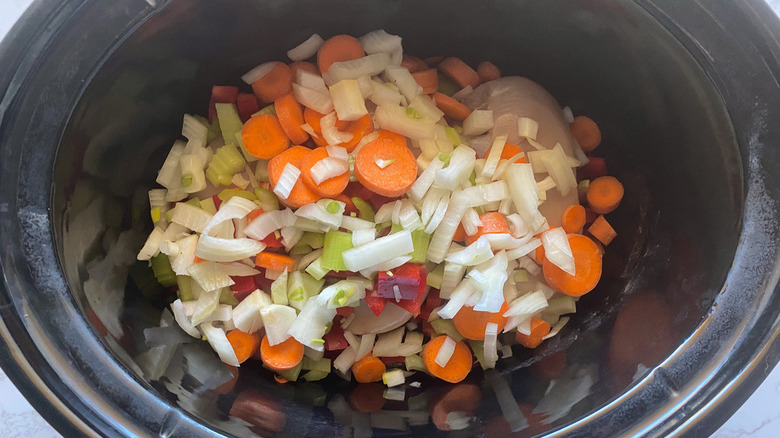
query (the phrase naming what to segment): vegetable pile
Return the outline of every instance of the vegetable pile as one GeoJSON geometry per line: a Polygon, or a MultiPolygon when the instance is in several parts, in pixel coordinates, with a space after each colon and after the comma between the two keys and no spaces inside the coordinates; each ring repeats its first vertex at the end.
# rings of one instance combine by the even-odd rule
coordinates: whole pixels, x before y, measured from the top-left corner
{"type": "Polygon", "coordinates": [[[475,358],[483,369],[495,367],[500,356],[511,356],[514,344],[533,349],[560,331],[574,311],[578,297],[593,290],[600,280],[603,250],[617,234],[604,216],[619,206],[624,189],[617,179],[607,176],[603,160],[585,156],[601,143],[601,133],[594,121],[561,108],[541,87],[524,78],[504,77],[492,63],[484,62],[475,70],[458,58],[424,60],[402,53],[401,38],[379,30],[357,38],[341,34],[324,41],[317,34],[287,53],[293,63],[266,62],[242,76],[254,93],[241,93],[237,87],[213,86],[208,118],[185,114],[181,139],[174,143],[156,178],[161,187],[148,192],[154,228],[137,258],[148,261],[159,283],[176,290],[178,297],[170,306],[177,325],[191,337],[206,339],[224,363],[235,366],[253,358],[275,373],[278,381],[319,380],[332,373],[363,383],[381,381],[390,388],[403,385],[412,372],[422,372],[455,384],[470,373],[475,358]],[[587,179],[576,180],[575,169],[587,179]]]}

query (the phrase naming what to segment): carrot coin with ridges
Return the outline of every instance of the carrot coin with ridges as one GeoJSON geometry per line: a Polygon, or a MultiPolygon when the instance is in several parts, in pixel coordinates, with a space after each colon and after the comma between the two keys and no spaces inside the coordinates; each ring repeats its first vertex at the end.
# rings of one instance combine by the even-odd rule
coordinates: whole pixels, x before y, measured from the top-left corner
{"type": "Polygon", "coordinates": [[[358,152],[354,166],[354,171],[357,178],[364,187],[377,194],[388,197],[399,197],[408,191],[414,183],[417,177],[417,161],[413,154],[406,145],[394,140],[384,138],[375,140],[363,146],[358,152]]]}
{"type": "Polygon", "coordinates": [[[318,184],[316,183],[312,174],[313,167],[321,160],[330,157],[326,147],[320,147],[310,151],[304,158],[301,164],[301,176],[303,181],[310,190],[321,197],[328,198],[334,198],[343,192],[349,182],[349,172],[348,170],[340,175],[327,179],[318,184]]]}
{"type": "Polygon", "coordinates": [[[304,123],[303,111],[300,104],[298,103],[293,94],[288,94],[281,97],[274,102],[274,107],[280,124],[283,130],[293,144],[299,145],[305,142],[309,137],[308,133],[301,128],[304,123]]]}
{"type": "Polygon", "coordinates": [[[364,50],[362,45],[359,40],[349,35],[336,35],[323,43],[320,48],[317,55],[317,61],[319,69],[321,73],[326,73],[331,65],[335,62],[340,62],[358,59],[364,56],[364,50]]]}
{"type": "Polygon", "coordinates": [[[241,132],[242,141],[247,152],[255,157],[263,159],[270,159],[284,151],[289,147],[289,139],[285,133],[277,117],[269,114],[262,114],[251,117],[243,126],[241,132]]]}
{"type": "MultiPolygon", "coordinates": [[[[279,154],[272,158],[268,164],[268,175],[272,186],[275,187],[279,180],[287,164],[291,164],[300,170],[303,159],[311,150],[302,146],[294,146],[279,154]]],[[[292,189],[287,199],[280,199],[280,202],[290,207],[297,208],[310,203],[315,202],[321,198],[311,191],[299,177],[292,189]]]]}

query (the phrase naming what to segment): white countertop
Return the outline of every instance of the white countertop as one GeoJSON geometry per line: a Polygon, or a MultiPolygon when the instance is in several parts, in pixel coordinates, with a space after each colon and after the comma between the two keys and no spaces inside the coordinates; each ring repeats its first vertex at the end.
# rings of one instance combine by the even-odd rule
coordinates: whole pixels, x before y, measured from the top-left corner
{"type": "MultiPolygon", "coordinates": [[[[764,382],[740,409],[714,434],[712,438],[739,438],[743,437],[762,438],[774,438],[780,435],[780,367],[776,367],[764,382]]],[[[60,436],[27,402],[4,373],[0,369],[0,437],[5,438],[23,437],[28,438],[59,438],[60,436]]],[[[0,0],[0,38],[5,35],[27,6],[32,0],[0,0]]],[[[780,0],[770,0],[769,2],[775,10],[780,10],[780,0]]]]}

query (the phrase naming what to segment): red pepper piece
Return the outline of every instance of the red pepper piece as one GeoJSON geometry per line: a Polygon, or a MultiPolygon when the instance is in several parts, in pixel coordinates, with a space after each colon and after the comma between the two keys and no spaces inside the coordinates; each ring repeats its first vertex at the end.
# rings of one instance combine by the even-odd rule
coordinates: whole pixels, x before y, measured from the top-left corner
{"type": "Polygon", "coordinates": [[[246,122],[252,115],[256,113],[260,110],[259,105],[257,98],[254,94],[246,93],[240,93],[237,97],[236,102],[238,111],[242,122],[246,122]]]}
{"type": "Polygon", "coordinates": [[[239,301],[244,298],[239,298],[239,294],[244,297],[248,295],[253,292],[257,288],[255,282],[254,276],[244,276],[240,277],[236,276],[231,276],[231,278],[235,283],[229,287],[239,301]]]}
{"type": "Polygon", "coordinates": [[[406,300],[414,300],[418,298],[420,286],[425,284],[425,269],[421,271],[418,264],[412,264],[408,263],[392,270],[390,274],[386,271],[380,271],[377,276],[376,289],[379,296],[390,299],[396,299],[395,290],[395,286],[398,286],[401,301],[406,300]]]}
{"type": "Polygon", "coordinates": [[[416,266],[418,270],[418,274],[420,281],[418,285],[416,296],[414,299],[402,299],[395,304],[413,314],[417,314],[421,313],[421,306],[426,297],[427,283],[426,285],[427,275],[427,271],[425,265],[420,264],[416,266]]]}
{"type": "Polygon", "coordinates": [[[402,363],[406,362],[405,361],[405,357],[403,356],[394,356],[392,357],[380,357],[380,360],[386,365],[402,363]]]}
{"type": "Polygon", "coordinates": [[[223,201],[219,198],[218,194],[216,194],[212,196],[212,199],[215,205],[215,207],[218,211],[220,207],[222,202],[223,201]]]}
{"type": "Polygon", "coordinates": [[[375,315],[379,316],[384,308],[388,300],[385,298],[379,296],[376,290],[371,290],[366,293],[365,301],[367,305],[375,315]]]}
{"type": "Polygon", "coordinates": [[[344,331],[340,322],[342,317],[338,315],[333,319],[331,330],[323,336],[323,340],[325,341],[324,348],[329,351],[338,350],[342,350],[348,347],[349,344],[344,335],[344,331]]]}
{"type": "Polygon", "coordinates": [[[278,248],[283,247],[282,239],[281,234],[277,238],[275,233],[271,233],[260,241],[270,248],[278,248]]]}
{"type": "Polygon", "coordinates": [[[356,307],[346,306],[344,307],[340,307],[336,309],[338,315],[343,317],[347,317],[354,312],[355,308],[356,307]]]}
{"type": "Polygon", "coordinates": [[[427,297],[424,303],[421,308],[420,317],[422,320],[427,322],[429,318],[432,311],[441,304],[442,300],[440,296],[440,290],[432,288],[429,292],[427,297]]]}
{"type": "Polygon", "coordinates": [[[235,104],[239,93],[238,87],[232,86],[218,86],[216,85],[212,87],[211,99],[210,97],[208,116],[209,114],[209,122],[212,122],[216,116],[215,103],[230,103],[235,104]]]}
{"type": "Polygon", "coordinates": [[[266,291],[270,290],[270,287],[273,282],[273,280],[266,278],[264,272],[264,268],[257,268],[262,272],[254,276],[255,285],[257,289],[266,291]]]}
{"type": "Polygon", "coordinates": [[[578,180],[582,180],[587,179],[592,180],[599,177],[608,175],[605,158],[589,156],[589,162],[577,169],[578,180]]]}

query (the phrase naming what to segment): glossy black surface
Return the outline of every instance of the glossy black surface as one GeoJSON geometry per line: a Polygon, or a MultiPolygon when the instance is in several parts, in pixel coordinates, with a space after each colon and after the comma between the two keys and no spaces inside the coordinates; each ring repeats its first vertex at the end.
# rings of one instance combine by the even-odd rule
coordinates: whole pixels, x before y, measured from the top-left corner
{"type": "MultiPolygon", "coordinates": [[[[514,429],[518,437],[542,433],[604,436],[641,433],[664,435],[674,430],[697,435],[714,430],[760,381],[763,365],[777,362],[778,299],[776,295],[778,236],[777,207],[780,191],[778,66],[777,20],[765,6],[755,2],[697,4],[674,2],[557,1],[417,2],[170,1],[155,8],[141,1],[122,0],[109,6],[97,1],[70,2],[52,10],[48,1],[36,4],[0,51],[2,98],[0,201],[6,354],[2,364],[44,414],[68,436],[77,417],[105,435],[194,436],[212,428],[221,433],[266,435],[278,429],[291,436],[335,435],[376,426],[376,435],[433,435],[439,433],[435,405],[453,387],[425,380],[420,391],[408,389],[406,402],[386,402],[381,414],[353,413],[348,404],[355,386],[334,378],[320,384],[277,385],[260,367],[244,366],[232,391],[206,389],[226,373],[207,348],[197,343],[179,347],[165,371],[138,368],[138,356],[144,354],[143,328],[159,324],[159,309],[166,297],[143,297],[131,282],[124,297],[128,265],[104,263],[109,273],[98,276],[94,268],[138,215],[131,200],[136,189],[147,189],[178,131],[183,112],[205,113],[211,84],[240,85],[238,77],[252,66],[270,59],[284,59],[285,51],[313,33],[360,35],[377,27],[404,36],[404,50],[417,56],[458,55],[471,64],[490,59],[506,73],[526,76],[545,86],[561,103],[600,122],[605,140],[597,152],[626,187],[627,197],[613,217],[619,236],[606,252],[603,283],[579,302],[577,314],[560,335],[532,352],[518,349],[492,373],[474,372],[460,390],[480,390],[466,435],[502,436],[514,429]],[[99,290],[112,291],[124,307],[120,325],[99,324],[83,289],[100,277],[99,290]],[[502,411],[496,397],[514,397],[519,408],[502,411]],[[738,390],[726,397],[718,392],[733,380],[738,390]],[[7,352],[18,347],[32,368],[7,352]],[[48,389],[31,385],[32,373],[41,377],[48,389]],[[248,424],[227,417],[231,410],[248,424]],[[64,406],[55,406],[45,398],[62,400],[64,406]]],[[[123,235],[133,250],[142,245],[144,228],[123,235]]]]}

